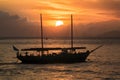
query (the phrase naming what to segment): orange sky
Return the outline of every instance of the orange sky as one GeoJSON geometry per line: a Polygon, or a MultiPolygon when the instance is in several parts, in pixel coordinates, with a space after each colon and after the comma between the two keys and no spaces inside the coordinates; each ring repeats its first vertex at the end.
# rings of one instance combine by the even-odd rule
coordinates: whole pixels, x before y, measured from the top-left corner
{"type": "MultiPolygon", "coordinates": [[[[36,22],[38,25],[40,13],[44,14],[43,15],[43,25],[46,26],[55,26],[56,19],[57,20],[63,20],[64,22],[64,26],[66,26],[70,25],[70,14],[73,14],[74,18],[74,24],[75,26],[79,26],[79,30],[81,29],[80,24],[89,25],[87,24],[95,23],[96,25],[97,21],[99,23],[104,22],[102,23],[109,21],[107,22],[111,21],[115,22],[115,20],[120,21],[120,0],[0,0],[0,11],[3,11],[7,12],[12,15],[18,15],[22,17],[26,17],[28,21],[32,22],[36,22]]],[[[84,29],[83,27],[82,29],[84,29]]]]}
{"type": "Polygon", "coordinates": [[[116,1],[120,2],[120,0],[68,0],[70,1],[66,0],[21,0],[23,1],[19,0],[0,0],[0,9],[3,10],[10,12],[12,14],[18,14],[22,16],[27,17],[28,20],[31,21],[35,22],[39,20],[39,13],[42,13],[43,15],[44,20],[49,20],[48,24],[50,24],[54,22],[55,19],[56,20],[62,19],[63,20],[68,20],[69,18],[69,14],[73,14],[74,15],[74,19],[78,22],[75,23],[84,23],[97,22],[111,20],[115,19],[119,19],[119,18],[111,14],[115,14],[115,11],[113,6],[118,2],[116,1]],[[114,3],[111,2],[114,1],[114,3]],[[113,7],[113,11],[112,9],[113,7]],[[53,22],[51,22],[52,20],[53,22]]]}

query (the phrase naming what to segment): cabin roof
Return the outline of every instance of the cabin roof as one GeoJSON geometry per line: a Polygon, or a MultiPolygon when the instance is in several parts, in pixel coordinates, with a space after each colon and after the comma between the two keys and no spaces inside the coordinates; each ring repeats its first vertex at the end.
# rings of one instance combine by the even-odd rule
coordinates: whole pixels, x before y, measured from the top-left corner
{"type": "Polygon", "coordinates": [[[62,49],[70,50],[75,49],[73,50],[78,49],[86,49],[86,47],[77,47],[69,48],[71,47],[65,48],[61,48],[57,47],[59,48],[31,48],[21,49],[21,51],[43,51],[56,50],[64,50],[62,49]]]}

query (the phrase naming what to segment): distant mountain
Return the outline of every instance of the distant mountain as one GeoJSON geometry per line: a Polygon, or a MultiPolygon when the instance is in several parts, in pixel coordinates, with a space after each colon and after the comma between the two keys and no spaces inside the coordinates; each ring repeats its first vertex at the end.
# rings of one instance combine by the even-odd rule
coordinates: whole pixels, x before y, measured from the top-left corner
{"type": "Polygon", "coordinates": [[[104,33],[100,35],[100,37],[111,38],[120,38],[120,31],[119,30],[117,31],[112,31],[104,32],[104,33]]]}

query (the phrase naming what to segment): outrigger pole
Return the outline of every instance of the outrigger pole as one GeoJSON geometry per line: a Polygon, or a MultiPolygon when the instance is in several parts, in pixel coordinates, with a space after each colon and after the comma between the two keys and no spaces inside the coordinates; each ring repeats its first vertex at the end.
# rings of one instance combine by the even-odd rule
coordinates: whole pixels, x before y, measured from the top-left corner
{"type": "MultiPolygon", "coordinates": [[[[43,43],[43,32],[42,19],[42,14],[40,14],[40,20],[41,32],[41,48],[43,49],[44,48],[43,43]]],[[[42,53],[43,55],[43,51],[42,49],[42,53]]]]}
{"type": "Polygon", "coordinates": [[[89,52],[91,53],[103,46],[104,45],[101,45],[92,50],[89,52]]]}

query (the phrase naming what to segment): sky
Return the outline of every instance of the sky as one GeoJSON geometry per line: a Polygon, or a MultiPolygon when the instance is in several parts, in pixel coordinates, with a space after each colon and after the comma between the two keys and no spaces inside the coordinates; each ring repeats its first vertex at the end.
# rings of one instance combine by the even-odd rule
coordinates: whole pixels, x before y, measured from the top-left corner
{"type": "Polygon", "coordinates": [[[73,15],[74,25],[74,35],[77,37],[120,37],[120,12],[120,0],[68,0],[22,0],[0,0],[0,37],[39,37],[40,35],[40,14],[42,14],[43,20],[44,31],[44,35],[48,37],[64,37],[69,36],[70,32],[70,17],[71,13],[73,15]],[[57,27],[55,26],[55,22],[58,20],[62,20],[64,23],[64,25],[57,27]]]}

